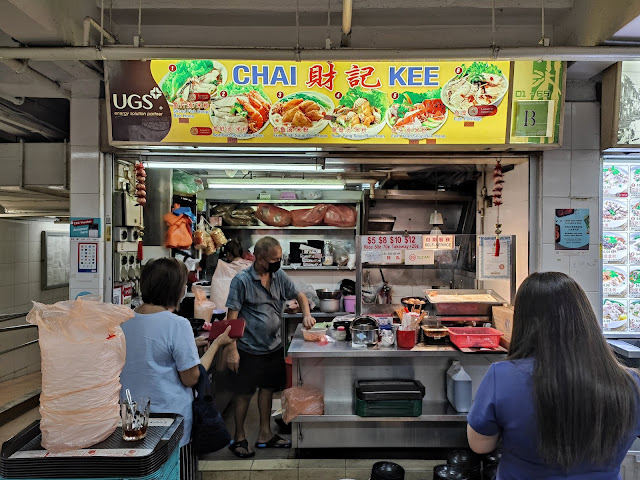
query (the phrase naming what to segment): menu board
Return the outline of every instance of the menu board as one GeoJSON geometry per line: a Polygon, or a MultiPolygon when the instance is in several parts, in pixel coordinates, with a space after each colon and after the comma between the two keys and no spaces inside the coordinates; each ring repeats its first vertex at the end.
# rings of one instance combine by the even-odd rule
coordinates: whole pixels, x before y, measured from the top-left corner
{"type": "Polygon", "coordinates": [[[606,161],[603,166],[602,258],[604,263],[603,270],[603,326],[605,331],[627,332],[625,331],[640,332],[640,164],[606,161]]]}
{"type": "MultiPolygon", "coordinates": [[[[200,59],[106,62],[110,136],[111,144],[196,144],[219,143],[264,144],[386,144],[501,145],[506,143],[512,66],[509,61],[411,62],[325,61],[286,62],[200,59]]],[[[563,62],[525,62],[518,69],[517,83],[522,101],[531,97],[553,101],[552,113],[560,111],[563,62]],[[549,81],[539,82],[542,74],[549,81]]],[[[546,140],[556,144],[560,138],[556,135],[546,140]]]]}

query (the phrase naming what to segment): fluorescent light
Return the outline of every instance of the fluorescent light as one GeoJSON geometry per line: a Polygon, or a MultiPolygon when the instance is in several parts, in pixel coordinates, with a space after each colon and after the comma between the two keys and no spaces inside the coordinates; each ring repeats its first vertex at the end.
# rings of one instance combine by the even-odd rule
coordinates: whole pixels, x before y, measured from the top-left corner
{"type": "Polygon", "coordinates": [[[158,169],[170,169],[174,168],[179,169],[226,170],[272,171],[285,172],[318,172],[337,173],[345,171],[341,168],[323,169],[321,164],[292,164],[276,163],[272,164],[256,163],[234,163],[200,162],[171,162],[149,161],[145,163],[147,168],[158,169]]]}
{"type": "Polygon", "coordinates": [[[257,183],[253,184],[245,183],[226,183],[222,184],[216,183],[208,183],[208,189],[258,189],[263,190],[267,189],[290,190],[310,189],[325,190],[342,190],[345,188],[344,184],[311,184],[307,185],[301,184],[269,184],[257,183]]]}
{"type": "Polygon", "coordinates": [[[236,179],[208,179],[208,189],[267,189],[290,190],[308,189],[329,190],[343,190],[345,186],[344,182],[339,180],[301,179],[260,178],[260,179],[243,181],[236,179]]]}

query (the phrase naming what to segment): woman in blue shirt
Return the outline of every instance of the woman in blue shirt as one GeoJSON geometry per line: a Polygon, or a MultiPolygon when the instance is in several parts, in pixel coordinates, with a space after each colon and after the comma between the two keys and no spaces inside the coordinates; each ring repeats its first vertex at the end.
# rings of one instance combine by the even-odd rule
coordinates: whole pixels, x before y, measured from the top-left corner
{"type": "Polygon", "coordinates": [[[228,335],[230,327],[214,341],[203,356],[199,357],[190,321],[173,313],[177,309],[186,293],[188,273],[185,264],[173,258],[161,258],[147,262],[143,268],[140,282],[143,304],[135,310],[135,316],[121,325],[126,337],[126,361],[121,376],[122,389],[129,389],[134,397],[145,396],[151,399],[151,412],[180,414],[184,417],[184,433],[180,443],[181,449],[181,464],[193,460],[190,450],[187,446],[191,439],[193,387],[198,383],[200,363],[208,370],[218,349],[233,342],[228,335]]]}
{"type": "Polygon", "coordinates": [[[572,279],[562,272],[533,273],[523,282],[516,296],[511,347],[507,361],[493,364],[478,388],[468,419],[468,438],[471,448],[479,454],[493,451],[501,437],[503,451],[498,473],[498,480],[560,479],[615,480],[620,479],[620,465],[633,442],[640,434],[640,379],[636,372],[621,365],[606,342],[595,314],[582,288],[572,279]]]}

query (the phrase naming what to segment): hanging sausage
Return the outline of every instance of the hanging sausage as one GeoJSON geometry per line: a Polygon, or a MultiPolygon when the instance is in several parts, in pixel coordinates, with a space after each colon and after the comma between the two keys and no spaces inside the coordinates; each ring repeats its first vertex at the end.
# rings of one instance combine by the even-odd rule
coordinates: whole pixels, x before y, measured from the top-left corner
{"type": "Polygon", "coordinates": [[[144,166],[142,162],[135,163],[135,172],[136,178],[135,195],[137,200],[137,204],[142,206],[146,206],[146,172],[144,166]]]}

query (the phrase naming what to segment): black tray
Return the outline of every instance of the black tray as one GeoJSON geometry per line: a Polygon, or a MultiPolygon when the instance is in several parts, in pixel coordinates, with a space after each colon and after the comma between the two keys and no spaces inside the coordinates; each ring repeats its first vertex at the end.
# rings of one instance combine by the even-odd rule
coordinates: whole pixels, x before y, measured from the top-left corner
{"type": "Polygon", "coordinates": [[[166,426],[148,426],[146,438],[137,442],[127,442],[122,439],[122,431],[120,427],[106,440],[85,450],[121,450],[144,449],[151,450],[147,455],[132,457],[123,455],[113,456],[72,456],[38,457],[36,452],[46,452],[41,445],[40,421],[36,421],[2,445],[0,456],[0,478],[93,478],[116,477],[140,477],[152,474],[164,465],[178,446],[183,434],[183,417],[177,414],[151,413],[150,419],[171,419],[173,424],[166,426]],[[34,458],[10,458],[18,452],[33,452],[34,458]]]}
{"type": "Polygon", "coordinates": [[[421,400],[425,395],[425,388],[421,382],[411,379],[405,379],[393,380],[360,380],[356,382],[356,397],[361,400],[368,401],[407,400],[421,400]]]}

